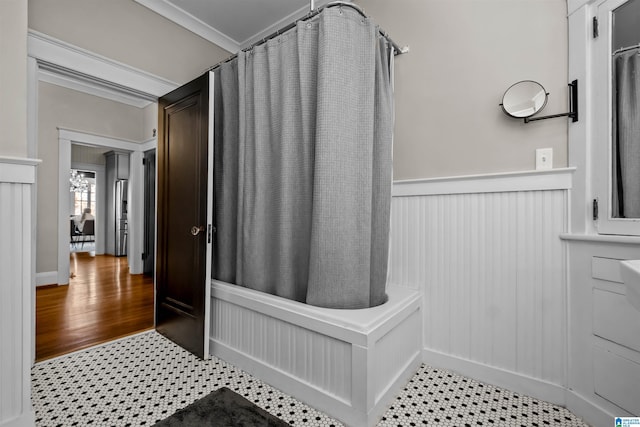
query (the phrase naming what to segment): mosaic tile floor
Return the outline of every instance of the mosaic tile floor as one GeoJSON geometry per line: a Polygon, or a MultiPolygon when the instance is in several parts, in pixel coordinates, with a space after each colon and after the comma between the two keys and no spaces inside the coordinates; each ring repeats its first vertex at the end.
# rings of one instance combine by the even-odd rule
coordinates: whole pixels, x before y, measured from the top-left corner
{"type": "MultiPolygon", "coordinates": [[[[147,332],[124,340],[37,364],[32,370],[33,398],[37,426],[149,426],[214,390],[226,386],[292,425],[300,426],[339,427],[341,423],[304,404],[220,359],[202,361],[155,332],[147,332]]],[[[527,426],[588,426],[565,409],[502,389],[477,382],[450,372],[422,366],[390,406],[378,426],[527,426]]]]}

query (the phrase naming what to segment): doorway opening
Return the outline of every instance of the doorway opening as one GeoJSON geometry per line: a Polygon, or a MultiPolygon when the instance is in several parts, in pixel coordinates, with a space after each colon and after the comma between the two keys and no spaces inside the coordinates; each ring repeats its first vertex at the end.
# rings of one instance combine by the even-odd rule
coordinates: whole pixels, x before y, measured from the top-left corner
{"type": "Polygon", "coordinates": [[[95,229],[100,226],[100,222],[96,218],[97,193],[96,172],[91,170],[86,170],[70,169],[70,235],[70,253],[82,253],[86,252],[95,254],[96,249],[95,240],[95,229]]]}
{"type": "MultiPolygon", "coordinates": [[[[67,271],[65,286],[39,286],[36,291],[35,361],[40,361],[154,328],[154,287],[153,262],[148,275],[143,275],[141,258],[143,231],[155,222],[155,202],[145,203],[143,191],[143,176],[153,174],[145,179],[150,187],[146,193],[155,195],[155,167],[148,173],[142,163],[143,152],[155,152],[155,140],[145,143],[119,140],[60,129],[59,167],[60,175],[59,195],[59,227],[66,227],[64,239],[61,229],[58,247],[59,261],[65,258],[67,271]],[[69,235],[70,231],[86,209],[91,209],[94,222],[93,238],[69,235]],[[120,175],[116,174],[117,164],[110,164],[115,154],[119,157],[120,175]],[[117,246],[116,233],[120,233],[121,238],[117,246]],[[137,252],[137,262],[132,262],[137,252]]],[[[147,249],[151,253],[155,253],[155,241],[151,239],[147,249]]],[[[87,221],[79,231],[87,234],[87,221]]]]}

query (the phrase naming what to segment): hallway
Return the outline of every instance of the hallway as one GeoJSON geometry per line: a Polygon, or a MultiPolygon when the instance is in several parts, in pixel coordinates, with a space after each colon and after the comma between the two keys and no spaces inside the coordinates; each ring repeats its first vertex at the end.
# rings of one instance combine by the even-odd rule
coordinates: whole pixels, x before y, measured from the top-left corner
{"type": "Polygon", "coordinates": [[[36,291],[36,361],[40,361],[109,341],[153,328],[154,324],[154,295],[153,278],[142,275],[130,275],[126,257],[96,256],[85,253],[71,253],[70,261],[72,275],[68,286],[50,286],[38,287],[36,291]]]}

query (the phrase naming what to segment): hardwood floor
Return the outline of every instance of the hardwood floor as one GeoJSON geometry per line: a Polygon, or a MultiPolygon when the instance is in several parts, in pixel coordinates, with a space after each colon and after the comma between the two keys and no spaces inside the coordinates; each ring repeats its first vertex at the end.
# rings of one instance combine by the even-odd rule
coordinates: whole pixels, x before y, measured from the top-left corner
{"type": "Polygon", "coordinates": [[[107,255],[92,256],[88,253],[71,253],[71,272],[76,276],[71,278],[68,286],[39,287],[36,291],[36,361],[43,360],[153,328],[154,324],[154,291],[152,278],[146,275],[129,275],[126,257],[115,257],[107,255]]]}

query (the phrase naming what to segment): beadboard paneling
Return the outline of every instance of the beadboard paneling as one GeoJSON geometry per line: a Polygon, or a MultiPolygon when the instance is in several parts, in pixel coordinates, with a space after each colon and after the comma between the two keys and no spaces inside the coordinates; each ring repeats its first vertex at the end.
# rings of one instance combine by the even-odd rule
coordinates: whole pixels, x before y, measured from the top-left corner
{"type": "Polygon", "coordinates": [[[423,346],[427,349],[559,385],[565,385],[566,325],[566,248],[558,235],[566,231],[567,191],[563,189],[552,190],[491,192],[394,197],[392,202],[391,243],[389,286],[401,286],[423,291],[424,302],[423,346]]]}
{"type": "Polygon", "coordinates": [[[31,319],[32,273],[31,250],[32,228],[31,205],[31,185],[35,177],[35,161],[19,161],[15,159],[0,158],[0,167],[4,172],[0,184],[0,344],[0,412],[0,425],[15,423],[27,425],[33,424],[33,411],[30,400],[30,364],[32,327],[31,319]]]}
{"type": "Polygon", "coordinates": [[[422,360],[421,332],[422,316],[420,293],[400,288],[388,288],[388,301],[380,306],[361,310],[344,310],[315,307],[242,287],[212,280],[212,319],[210,343],[212,354],[252,374],[350,426],[374,426],[390,402],[418,368],[422,360]]]}
{"type": "Polygon", "coordinates": [[[22,282],[21,271],[12,264],[16,261],[8,255],[17,247],[21,247],[20,239],[22,206],[22,184],[0,183],[0,251],[3,255],[0,259],[1,283],[0,290],[0,322],[3,326],[0,330],[0,341],[2,345],[0,352],[0,405],[0,421],[17,417],[21,411],[21,394],[14,392],[22,389],[22,338],[22,298],[20,286],[15,285],[22,282]]]}
{"type": "Polygon", "coordinates": [[[241,352],[314,385],[348,402],[351,398],[351,344],[315,332],[222,300],[213,298],[212,303],[212,323],[211,338],[229,346],[241,352]]]}

